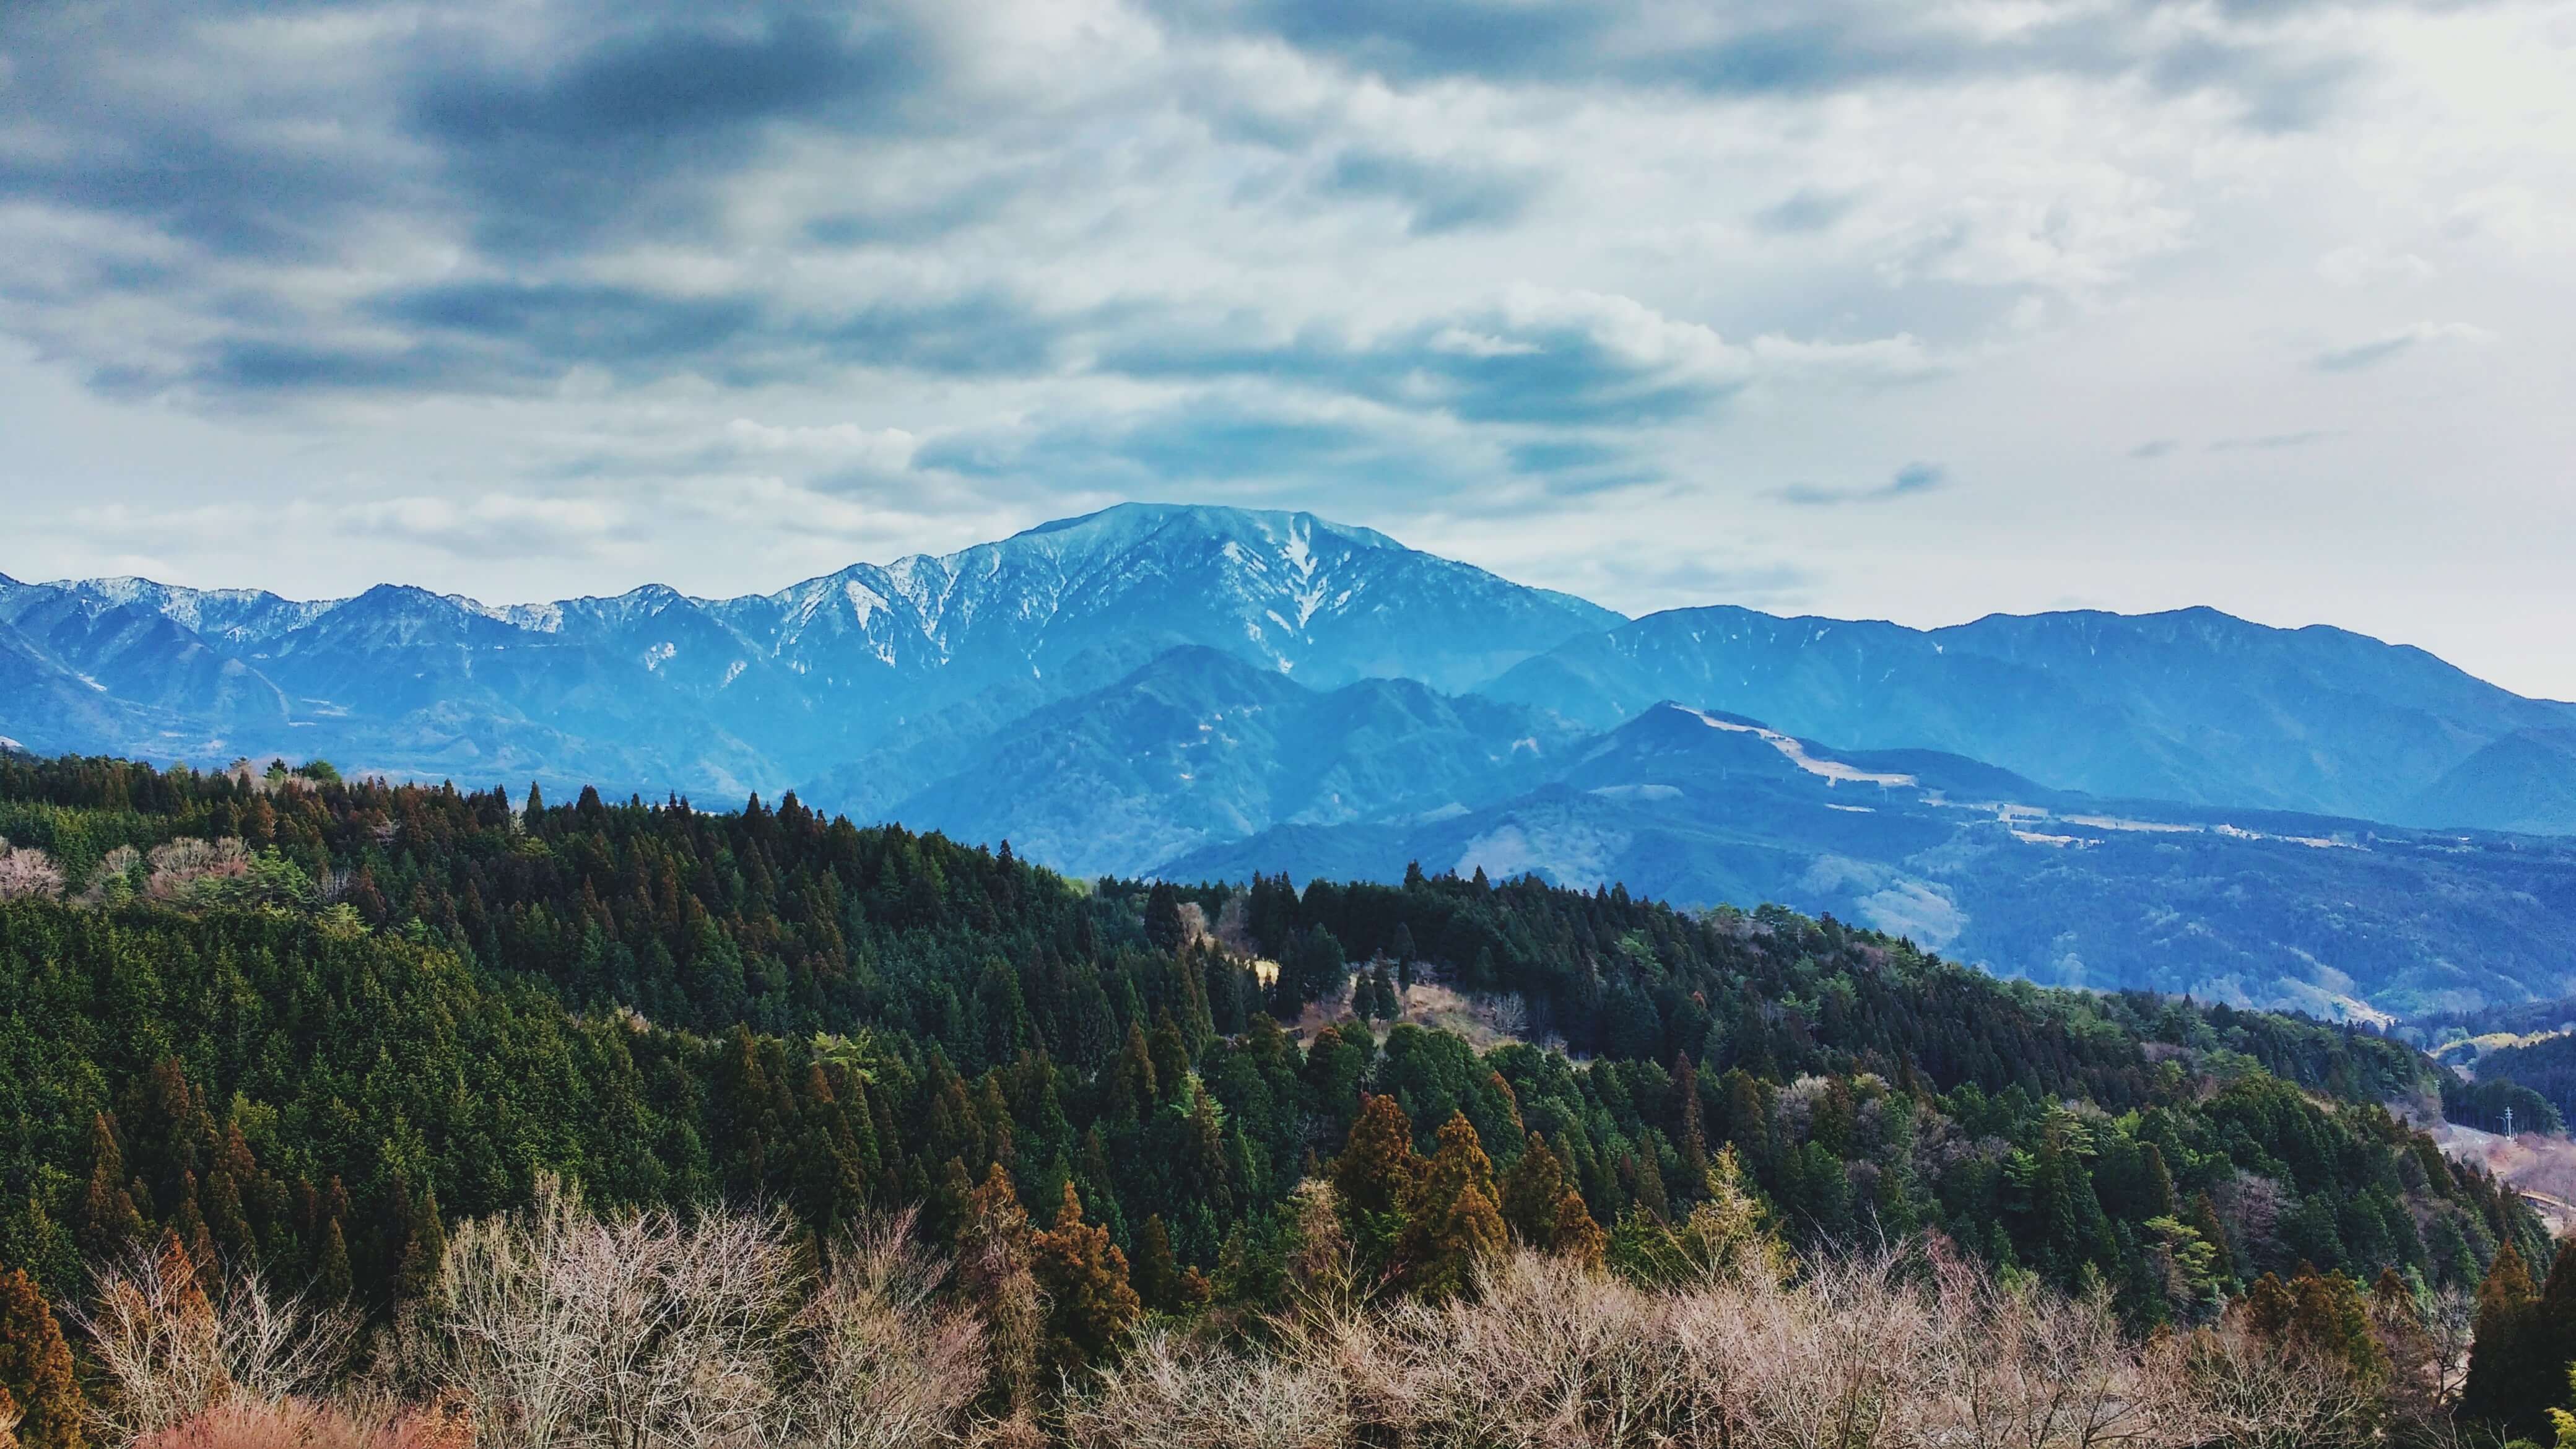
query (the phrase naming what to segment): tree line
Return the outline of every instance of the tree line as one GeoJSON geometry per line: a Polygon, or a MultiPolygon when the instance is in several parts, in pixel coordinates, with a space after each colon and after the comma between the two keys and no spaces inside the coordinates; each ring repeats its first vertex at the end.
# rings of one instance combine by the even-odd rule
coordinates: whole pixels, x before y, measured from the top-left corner
{"type": "MultiPolygon", "coordinates": [[[[1401,884],[1072,882],[990,849],[753,801],[739,811],[408,785],[0,758],[0,835],[46,864],[0,906],[0,1258],[51,1303],[92,1291],[91,1266],[176,1249],[190,1264],[249,1270],[381,1323],[433,1298],[455,1225],[523,1214],[558,1180],[603,1213],[773,1208],[808,1263],[894,1212],[970,1278],[996,1239],[1025,1245],[1034,1365],[1057,1376],[1117,1358],[1138,1314],[1277,1316],[1294,1306],[1301,1190],[1326,1183],[1368,1293],[1425,1304],[1456,1299],[1516,1247],[1638,1276],[1677,1259],[1710,1204],[1751,1204],[1787,1253],[1817,1262],[1850,1243],[1935,1238],[1977,1272],[2100,1302],[2128,1332],[2213,1325],[2272,1287],[2355,1311],[2384,1280],[2427,1314],[2515,1267],[2533,1304],[2557,1275],[2538,1219],[2488,1176],[2453,1164],[2378,1103],[2427,1084],[2423,1060],[2397,1043],[2292,1018],[2140,995],[2093,996],[2002,982],[1882,935],[1772,909],[1695,916],[1612,891],[1413,873],[1401,884]],[[1488,1046],[1405,1019],[1429,988],[1514,1004],[1519,1039],[1488,1046]]],[[[2534,1351],[2511,1410],[2536,1423],[2555,1347],[2534,1351]]]]}

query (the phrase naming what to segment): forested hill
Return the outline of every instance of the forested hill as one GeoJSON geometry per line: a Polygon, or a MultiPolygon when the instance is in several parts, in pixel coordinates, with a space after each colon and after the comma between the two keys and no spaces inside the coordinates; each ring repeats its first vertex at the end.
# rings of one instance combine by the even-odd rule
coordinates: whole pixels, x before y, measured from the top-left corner
{"type": "Polygon", "coordinates": [[[2100,1279],[2135,1323],[2197,1319],[2264,1270],[2411,1268],[2433,1285],[2474,1284],[2504,1239],[2546,1263],[2548,1238],[2519,1200],[2443,1157],[2378,1104],[2427,1082],[2423,1059],[2396,1043],[2299,1020],[2142,996],[2088,996],[2001,982],[1882,936],[1772,910],[1693,917],[1613,892],[1416,875],[1398,887],[1261,880],[1249,890],[1070,882],[994,850],[819,817],[790,799],[729,812],[338,781],[165,772],[114,760],[0,760],[0,1258],[73,1292],[81,1260],[166,1224],[206,1251],[380,1302],[422,1286],[445,1223],[526,1202],[541,1171],[565,1173],[601,1202],[776,1200],[822,1233],[867,1207],[919,1202],[942,1233],[997,1166],[1032,1211],[1051,1216],[1068,1181],[1166,1299],[1194,1266],[1231,1298],[1275,1292],[1281,1201],[1342,1151],[1367,1093],[1392,1097],[1425,1150],[1460,1115],[1499,1173],[1505,1218],[1533,1238],[1561,1230],[1559,1178],[1618,1246],[1677,1218],[1736,1163],[1792,1238],[1807,1244],[1938,1227],[1975,1254],[2071,1286],[2100,1279]],[[1284,1031],[1316,998],[1413,1018],[1459,998],[1518,1001],[1519,1041],[1488,1047],[1410,1022],[1284,1031]]]}

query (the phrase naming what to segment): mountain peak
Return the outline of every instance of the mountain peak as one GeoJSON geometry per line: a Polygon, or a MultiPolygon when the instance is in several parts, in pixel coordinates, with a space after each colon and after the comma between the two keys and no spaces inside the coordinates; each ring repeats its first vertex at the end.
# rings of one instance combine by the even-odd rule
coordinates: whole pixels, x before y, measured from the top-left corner
{"type": "Polygon", "coordinates": [[[1297,539],[1325,535],[1362,548],[1404,550],[1406,545],[1373,529],[1340,523],[1310,512],[1252,509],[1222,505],[1127,502],[1086,514],[1039,524],[1012,537],[1022,539],[1089,533],[1113,537],[1141,537],[1176,523],[1206,534],[1277,546],[1291,546],[1297,539]]]}

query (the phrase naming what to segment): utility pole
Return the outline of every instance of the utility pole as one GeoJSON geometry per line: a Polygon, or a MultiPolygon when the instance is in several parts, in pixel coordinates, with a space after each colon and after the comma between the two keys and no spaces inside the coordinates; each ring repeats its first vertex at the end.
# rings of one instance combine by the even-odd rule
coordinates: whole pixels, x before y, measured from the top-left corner
{"type": "Polygon", "coordinates": [[[2509,1138],[2514,1135],[2513,1122],[2513,1112],[2509,1103],[2504,1109],[2504,1134],[2509,1138]]]}

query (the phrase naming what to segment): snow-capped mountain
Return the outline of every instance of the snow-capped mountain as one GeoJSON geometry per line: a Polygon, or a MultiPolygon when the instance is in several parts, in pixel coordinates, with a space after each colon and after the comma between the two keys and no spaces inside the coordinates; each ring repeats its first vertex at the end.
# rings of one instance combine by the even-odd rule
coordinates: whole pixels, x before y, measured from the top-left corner
{"type": "Polygon", "coordinates": [[[121,700],[169,709],[174,720],[112,739],[97,738],[97,712],[0,700],[8,731],[35,749],[126,749],[157,756],[336,751],[354,765],[415,774],[478,768],[640,787],[773,788],[835,766],[933,713],[1020,711],[1103,684],[1176,645],[1203,645],[1301,683],[1328,687],[1371,676],[1405,677],[1456,692],[1574,636],[1623,622],[1611,611],[1405,547],[1382,534],[1302,513],[1127,504],[947,555],[857,565],[765,595],[706,601],[655,584],[615,597],[500,606],[388,584],[344,600],[299,603],[256,591],[183,589],[134,578],[0,586],[0,613],[37,656],[121,700]],[[678,753],[634,753],[667,735],[678,753]]]}

